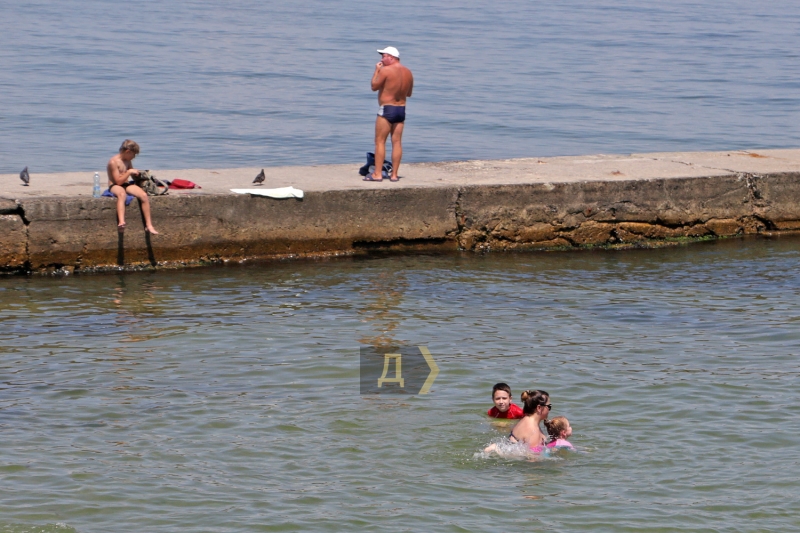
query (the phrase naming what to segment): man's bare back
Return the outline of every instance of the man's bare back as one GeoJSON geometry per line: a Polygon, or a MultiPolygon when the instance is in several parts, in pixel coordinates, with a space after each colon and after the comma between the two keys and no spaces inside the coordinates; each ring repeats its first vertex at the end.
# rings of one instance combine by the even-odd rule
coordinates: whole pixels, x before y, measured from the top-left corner
{"type": "Polygon", "coordinates": [[[394,63],[385,66],[383,61],[379,62],[372,80],[372,89],[378,91],[378,99],[379,105],[395,105],[402,106],[406,105],[406,99],[411,96],[413,89],[413,76],[410,70],[400,63],[398,58],[394,63]]]}

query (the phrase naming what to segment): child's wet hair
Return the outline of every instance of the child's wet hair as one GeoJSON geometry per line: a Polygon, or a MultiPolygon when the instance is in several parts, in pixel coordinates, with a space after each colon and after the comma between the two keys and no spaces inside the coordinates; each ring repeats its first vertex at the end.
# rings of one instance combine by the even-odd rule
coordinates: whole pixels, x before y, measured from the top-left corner
{"type": "Polygon", "coordinates": [[[562,416],[557,416],[552,419],[543,421],[545,426],[551,439],[555,440],[561,437],[562,433],[569,427],[569,423],[566,417],[562,416]]]}
{"type": "Polygon", "coordinates": [[[505,383],[501,382],[494,385],[492,391],[492,399],[494,399],[494,396],[497,391],[504,391],[508,393],[510,398],[511,396],[511,389],[509,385],[505,383]]]}
{"type": "Polygon", "coordinates": [[[540,390],[524,390],[521,395],[521,401],[523,404],[523,413],[526,415],[533,415],[536,411],[537,407],[548,404],[549,399],[549,395],[546,391],[540,390]]]}

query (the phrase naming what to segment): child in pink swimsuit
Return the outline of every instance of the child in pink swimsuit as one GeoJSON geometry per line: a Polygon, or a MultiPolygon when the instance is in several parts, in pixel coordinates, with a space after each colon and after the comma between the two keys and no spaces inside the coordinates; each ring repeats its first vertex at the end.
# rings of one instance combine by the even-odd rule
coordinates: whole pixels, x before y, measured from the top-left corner
{"type": "Polygon", "coordinates": [[[564,449],[575,450],[571,443],[567,439],[572,435],[572,429],[567,418],[561,415],[550,420],[545,420],[544,423],[550,437],[550,441],[545,447],[549,449],[564,449]]]}

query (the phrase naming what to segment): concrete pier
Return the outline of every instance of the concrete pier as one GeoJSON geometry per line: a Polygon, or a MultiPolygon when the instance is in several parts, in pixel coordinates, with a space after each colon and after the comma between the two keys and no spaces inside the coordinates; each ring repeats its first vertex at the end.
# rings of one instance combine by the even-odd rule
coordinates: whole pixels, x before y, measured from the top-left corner
{"type": "Polygon", "coordinates": [[[357,172],[360,164],[265,168],[266,180],[261,187],[250,184],[261,168],[165,170],[151,169],[159,179],[185,178],[202,186],[201,190],[173,191],[167,196],[150,198],[154,224],[160,235],[146,235],[136,200],[126,209],[127,230],[117,232],[114,199],[91,197],[93,172],[38,174],[32,165],[30,186],[24,186],[17,175],[0,175],[0,272],[81,271],[110,268],[135,268],[258,258],[355,253],[361,250],[410,246],[469,250],[554,249],[596,245],[649,245],[673,239],[800,231],[800,149],[694,153],[660,153],[403,164],[400,182],[363,182],[357,172]],[[231,193],[232,188],[275,188],[290,186],[304,190],[304,199],[275,199],[231,193]]]}

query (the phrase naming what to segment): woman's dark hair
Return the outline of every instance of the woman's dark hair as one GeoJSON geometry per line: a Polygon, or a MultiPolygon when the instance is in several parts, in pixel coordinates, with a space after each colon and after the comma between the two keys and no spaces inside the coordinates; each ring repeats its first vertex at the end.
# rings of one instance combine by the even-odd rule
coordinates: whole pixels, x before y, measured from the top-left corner
{"type": "Polygon", "coordinates": [[[531,415],[535,413],[538,406],[546,405],[549,400],[549,395],[546,391],[540,390],[527,390],[522,392],[521,397],[521,401],[523,404],[523,413],[526,415],[531,415]]]}

